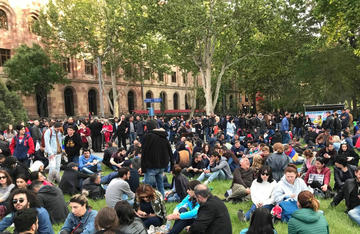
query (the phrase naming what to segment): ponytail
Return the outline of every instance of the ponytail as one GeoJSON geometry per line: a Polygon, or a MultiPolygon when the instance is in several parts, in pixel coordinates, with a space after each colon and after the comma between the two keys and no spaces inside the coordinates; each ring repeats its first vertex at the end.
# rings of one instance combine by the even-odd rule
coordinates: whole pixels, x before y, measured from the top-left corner
{"type": "Polygon", "coordinates": [[[318,211],[320,206],[319,202],[310,191],[303,191],[299,193],[298,197],[298,201],[302,209],[303,208],[309,208],[315,211],[318,211]]]}

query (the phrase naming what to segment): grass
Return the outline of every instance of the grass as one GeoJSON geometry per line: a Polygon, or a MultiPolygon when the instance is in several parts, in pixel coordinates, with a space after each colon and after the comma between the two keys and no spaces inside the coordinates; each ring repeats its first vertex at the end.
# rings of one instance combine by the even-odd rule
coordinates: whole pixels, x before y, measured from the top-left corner
{"type": "MultiPolygon", "coordinates": [[[[336,208],[329,208],[331,200],[320,199],[320,209],[324,211],[327,220],[329,224],[330,233],[336,233],[356,234],[360,233],[360,227],[349,218],[344,212],[347,209],[343,200],[336,208]]],[[[240,208],[246,212],[251,206],[251,202],[237,203],[239,204],[226,203],[231,218],[232,228],[234,233],[238,234],[243,228],[247,228],[249,226],[249,222],[240,222],[237,217],[237,212],[240,208]]],[[[222,199],[224,196],[225,191],[229,189],[232,181],[214,181],[208,186],[212,188],[212,193],[222,199]]],[[[98,201],[88,200],[93,209],[98,210],[106,206],[105,199],[97,200],[98,201]]],[[[282,223],[278,222],[280,223],[275,224],[275,228],[279,234],[283,234],[287,233],[287,224],[282,223]]],[[[168,214],[171,214],[177,203],[167,203],[166,206],[168,214]]],[[[59,232],[63,224],[53,225],[55,233],[59,232]]],[[[107,168],[104,172],[104,174],[108,174],[111,171],[107,168]]],[[[69,195],[65,195],[65,200],[69,201],[70,197],[69,195]]],[[[334,180],[332,175],[332,186],[334,180]]],[[[168,175],[169,180],[171,175],[168,175]]],[[[187,233],[184,230],[183,233],[187,233]]]]}

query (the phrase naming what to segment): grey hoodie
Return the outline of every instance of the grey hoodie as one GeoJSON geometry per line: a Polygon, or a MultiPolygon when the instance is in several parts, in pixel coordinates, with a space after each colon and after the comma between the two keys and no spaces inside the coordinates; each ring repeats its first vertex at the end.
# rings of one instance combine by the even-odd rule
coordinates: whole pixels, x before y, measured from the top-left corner
{"type": "Polygon", "coordinates": [[[286,179],[284,175],[276,186],[272,194],[272,196],[274,199],[276,203],[280,203],[282,201],[287,198],[290,198],[291,195],[294,194],[296,195],[294,199],[297,200],[297,198],[298,194],[302,191],[308,190],[310,191],[303,179],[299,178],[295,178],[294,184],[290,184],[286,179]]]}
{"type": "Polygon", "coordinates": [[[232,175],[228,162],[227,164],[227,159],[225,157],[221,157],[220,162],[214,167],[210,168],[211,173],[212,172],[215,172],[219,170],[223,170],[223,171],[228,179],[233,179],[233,175],[232,175]]]}

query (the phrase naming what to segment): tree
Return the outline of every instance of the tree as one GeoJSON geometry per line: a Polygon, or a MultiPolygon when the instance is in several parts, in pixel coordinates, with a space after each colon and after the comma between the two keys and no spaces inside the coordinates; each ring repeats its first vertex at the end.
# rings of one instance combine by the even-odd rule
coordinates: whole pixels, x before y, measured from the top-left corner
{"type": "Polygon", "coordinates": [[[7,128],[9,124],[17,124],[23,121],[27,121],[27,115],[25,109],[23,108],[21,100],[19,96],[14,92],[10,92],[4,84],[4,83],[0,82],[0,127],[1,129],[5,129],[7,128]]]}
{"type": "Polygon", "coordinates": [[[170,55],[174,64],[185,70],[192,70],[188,67],[195,67],[200,76],[206,100],[206,110],[207,114],[213,113],[216,106],[224,74],[230,70],[232,66],[243,61],[249,57],[258,55],[254,50],[261,42],[281,18],[277,15],[281,5],[285,1],[259,0],[236,0],[232,1],[200,0],[176,0],[166,1],[162,0],[157,2],[150,0],[139,0],[141,6],[138,10],[149,26],[149,30],[167,42],[171,47],[173,51],[170,55]]]}
{"type": "MultiPolygon", "coordinates": [[[[25,95],[31,95],[36,94],[39,98],[39,106],[43,106],[47,99],[47,94],[53,89],[55,84],[65,84],[69,80],[65,77],[65,73],[62,66],[51,61],[50,58],[39,45],[33,43],[33,47],[29,47],[26,45],[22,45],[15,50],[15,55],[5,63],[4,71],[8,77],[7,84],[15,90],[19,91],[25,95]]],[[[46,116],[46,110],[40,108],[39,116],[46,116]]]]}
{"type": "Polygon", "coordinates": [[[158,70],[161,64],[167,64],[161,61],[166,58],[160,56],[156,56],[157,51],[162,51],[166,48],[163,43],[157,41],[153,35],[143,33],[137,12],[132,10],[132,1],[120,0],[51,0],[40,15],[36,29],[46,47],[53,55],[85,58],[94,62],[98,70],[101,115],[104,115],[103,95],[104,89],[103,70],[111,76],[112,92],[112,99],[107,94],[107,98],[115,116],[119,114],[117,80],[120,74],[120,66],[125,70],[129,67],[134,71],[130,77],[123,73],[124,79],[130,82],[135,82],[143,80],[144,67],[149,67],[158,70]]]}

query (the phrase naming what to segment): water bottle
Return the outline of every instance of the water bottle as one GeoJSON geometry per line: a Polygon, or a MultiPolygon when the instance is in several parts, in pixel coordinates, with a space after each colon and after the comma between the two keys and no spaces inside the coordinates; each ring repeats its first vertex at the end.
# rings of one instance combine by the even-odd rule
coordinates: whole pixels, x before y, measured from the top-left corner
{"type": "Polygon", "coordinates": [[[173,223],[169,220],[167,220],[166,225],[166,231],[168,232],[169,231],[171,227],[171,223],[173,223]]]}

